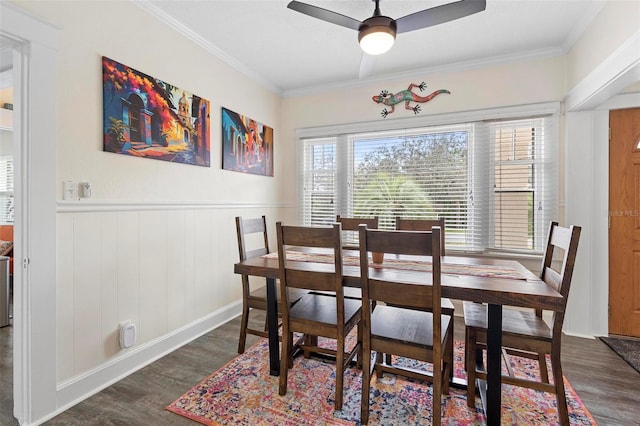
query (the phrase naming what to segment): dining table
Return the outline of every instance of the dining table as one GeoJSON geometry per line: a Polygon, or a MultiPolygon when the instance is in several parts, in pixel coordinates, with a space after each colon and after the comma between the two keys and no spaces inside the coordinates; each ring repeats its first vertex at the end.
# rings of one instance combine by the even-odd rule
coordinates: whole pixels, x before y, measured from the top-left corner
{"type": "MultiPolygon", "coordinates": [[[[488,425],[500,425],[501,419],[502,306],[511,306],[556,311],[560,311],[564,305],[563,298],[559,292],[547,284],[517,261],[499,258],[448,255],[442,258],[441,295],[446,298],[484,303],[488,305],[486,381],[479,380],[478,387],[488,425]]],[[[266,278],[267,294],[267,324],[268,328],[270,375],[278,375],[280,368],[276,284],[280,274],[277,252],[239,262],[234,265],[234,273],[266,278]]],[[[432,276],[428,269],[413,260],[400,259],[395,255],[385,254],[383,263],[370,263],[369,277],[403,285],[431,285],[432,276]]],[[[327,253],[299,253],[297,257],[288,260],[288,267],[317,270],[327,270],[334,265],[326,260],[327,253]]],[[[357,251],[343,250],[343,286],[360,288],[360,270],[357,251]]]]}

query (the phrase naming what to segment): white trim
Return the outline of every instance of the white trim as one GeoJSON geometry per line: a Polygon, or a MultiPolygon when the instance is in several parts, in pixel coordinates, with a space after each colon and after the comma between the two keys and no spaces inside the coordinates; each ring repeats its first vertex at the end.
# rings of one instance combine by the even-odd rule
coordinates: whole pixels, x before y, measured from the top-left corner
{"type": "MultiPolygon", "coordinates": [[[[633,108],[640,106],[640,92],[629,92],[631,93],[626,93],[616,96],[595,108],[596,111],[603,110],[611,110],[633,108]]],[[[608,118],[607,121],[608,124],[608,118]]]]}
{"type": "Polygon", "coordinates": [[[166,200],[157,202],[139,201],[59,201],[57,204],[57,213],[64,213],[132,211],[187,210],[196,210],[213,209],[217,210],[230,209],[239,209],[258,208],[262,209],[295,208],[295,203],[273,202],[259,202],[255,203],[224,201],[175,201],[166,200]]]}
{"type": "Polygon", "coordinates": [[[221,308],[183,327],[144,344],[127,350],[123,350],[120,356],[93,369],[59,383],[57,387],[59,401],[62,405],[45,417],[38,421],[46,421],[59,414],[144,367],[148,365],[240,315],[242,302],[238,301],[221,308]]]}
{"type": "Polygon", "coordinates": [[[490,66],[494,66],[528,60],[549,58],[561,56],[566,52],[561,48],[552,48],[531,51],[510,55],[504,55],[485,58],[478,60],[458,62],[424,68],[402,72],[381,75],[364,79],[356,79],[311,86],[297,89],[286,90],[282,92],[282,98],[290,98],[320,93],[332,90],[347,89],[351,89],[373,85],[391,80],[396,80],[410,79],[420,76],[435,74],[444,74],[485,68],[490,66]]]}
{"type": "Polygon", "coordinates": [[[376,121],[344,124],[296,129],[296,138],[331,136],[342,134],[365,132],[371,132],[409,128],[444,125],[495,119],[519,118],[530,116],[559,113],[562,105],[558,102],[541,103],[476,110],[429,115],[418,117],[408,117],[385,121],[376,121]]]}
{"type": "Polygon", "coordinates": [[[30,424],[36,419],[54,410],[56,406],[56,361],[54,348],[56,344],[55,322],[56,232],[55,204],[56,156],[56,113],[55,109],[56,53],[58,34],[56,28],[26,13],[3,0],[0,4],[0,36],[13,40],[14,98],[15,207],[16,213],[14,256],[15,260],[14,279],[16,286],[14,293],[14,312],[13,379],[14,415],[21,424],[30,424]],[[20,267],[25,259],[30,261],[27,267],[20,267]]]}
{"type": "Polygon", "coordinates": [[[574,87],[565,98],[567,111],[577,111],[594,109],[632,84],[640,81],[640,29],[620,46],[585,78],[574,87]]]}
{"type": "Polygon", "coordinates": [[[57,49],[58,41],[58,32],[59,28],[33,15],[6,1],[0,3],[3,9],[0,15],[0,28],[2,28],[2,35],[17,42],[17,44],[21,44],[25,41],[41,45],[46,48],[57,49]]]}

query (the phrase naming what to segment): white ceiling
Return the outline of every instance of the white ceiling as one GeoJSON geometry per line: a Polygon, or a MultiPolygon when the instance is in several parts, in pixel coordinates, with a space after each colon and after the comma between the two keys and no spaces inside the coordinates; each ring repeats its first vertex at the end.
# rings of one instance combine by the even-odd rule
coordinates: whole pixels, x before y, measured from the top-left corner
{"type": "MultiPolygon", "coordinates": [[[[358,78],[362,53],[357,42],[357,32],[295,12],[287,8],[288,0],[144,0],[135,3],[208,49],[241,71],[285,96],[311,92],[322,88],[361,84],[376,79],[473,67],[525,58],[565,54],[607,1],[601,0],[488,0],[485,11],[451,22],[399,35],[391,51],[375,58],[372,73],[365,80],[358,78]]],[[[309,0],[305,2],[361,20],[373,15],[374,4],[371,0],[309,0]]],[[[380,0],[381,14],[394,18],[450,2],[446,0],[380,0]]]]}

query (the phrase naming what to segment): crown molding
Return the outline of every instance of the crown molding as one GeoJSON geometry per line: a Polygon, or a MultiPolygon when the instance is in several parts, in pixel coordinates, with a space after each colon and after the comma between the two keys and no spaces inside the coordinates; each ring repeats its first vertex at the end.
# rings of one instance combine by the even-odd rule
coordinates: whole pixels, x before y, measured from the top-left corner
{"type": "Polygon", "coordinates": [[[133,4],[185,37],[201,47],[227,64],[239,72],[277,94],[282,95],[282,90],[271,82],[265,79],[259,74],[255,72],[236,59],[183,24],[153,4],[148,0],[131,0],[133,4]]]}
{"type": "Polygon", "coordinates": [[[349,88],[363,87],[395,79],[405,79],[426,74],[449,73],[484,68],[491,66],[504,64],[527,60],[561,56],[565,53],[562,48],[550,48],[529,51],[511,55],[502,55],[478,60],[466,61],[424,68],[398,73],[387,74],[364,79],[356,79],[320,85],[298,89],[286,90],[282,92],[283,99],[320,93],[328,91],[349,88]]]}

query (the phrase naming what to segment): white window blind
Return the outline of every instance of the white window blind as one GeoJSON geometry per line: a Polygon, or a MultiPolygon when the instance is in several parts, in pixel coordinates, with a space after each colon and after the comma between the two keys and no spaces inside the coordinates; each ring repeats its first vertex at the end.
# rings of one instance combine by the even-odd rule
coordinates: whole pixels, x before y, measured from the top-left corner
{"type": "Polygon", "coordinates": [[[484,217],[485,226],[492,231],[485,234],[485,247],[496,250],[540,253],[544,248],[549,222],[557,216],[557,147],[555,119],[551,116],[545,116],[510,120],[502,120],[492,121],[478,127],[478,138],[488,144],[489,155],[478,161],[480,167],[484,160],[488,162],[490,172],[489,176],[481,178],[481,182],[488,181],[488,195],[481,198],[485,201],[483,206],[489,214],[484,217]]]}
{"type": "Polygon", "coordinates": [[[383,132],[352,135],[349,139],[353,152],[353,158],[349,161],[350,171],[349,187],[352,195],[352,204],[348,210],[354,217],[379,216],[379,227],[391,229],[395,227],[395,217],[418,219],[444,217],[447,224],[449,244],[464,246],[464,231],[467,227],[468,215],[468,147],[472,128],[466,125],[411,129],[403,131],[383,132]]]}
{"type": "Polygon", "coordinates": [[[356,132],[327,137],[302,137],[304,159],[299,164],[300,182],[304,182],[300,200],[303,224],[310,225],[333,223],[336,214],[352,217],[379,216],[381,228],[391,229],[395,227],[395,218],[445,218],[447,250],[476,251],[502,250],[511,252],[540,253],[543,248],[549,221],[556,217],[557,194],[556,137],[555,115],[502,120],[498,119],[458,124],[372,132],[356,132]]]}
{"type": "Polygon", "coordinates": [[[14,223],[14,206],[13,201],[14,183],[13,156],[4,156],[0,158],[0,224],[14,223]]]}
{"type": "Polygon", "coordinates": [[[336,138],[319,138],[305,142],[303,152],[303,161],[304,167],[298,170],[303,173],[299,182],[303,182],[302,195],[302,203],[305,207],[303,211],[303,222],[308,225],[324,225],[335,222],[336,214],[335,202],[337,197],[336,178],[337,169],[336,158],[336,138]]]}

